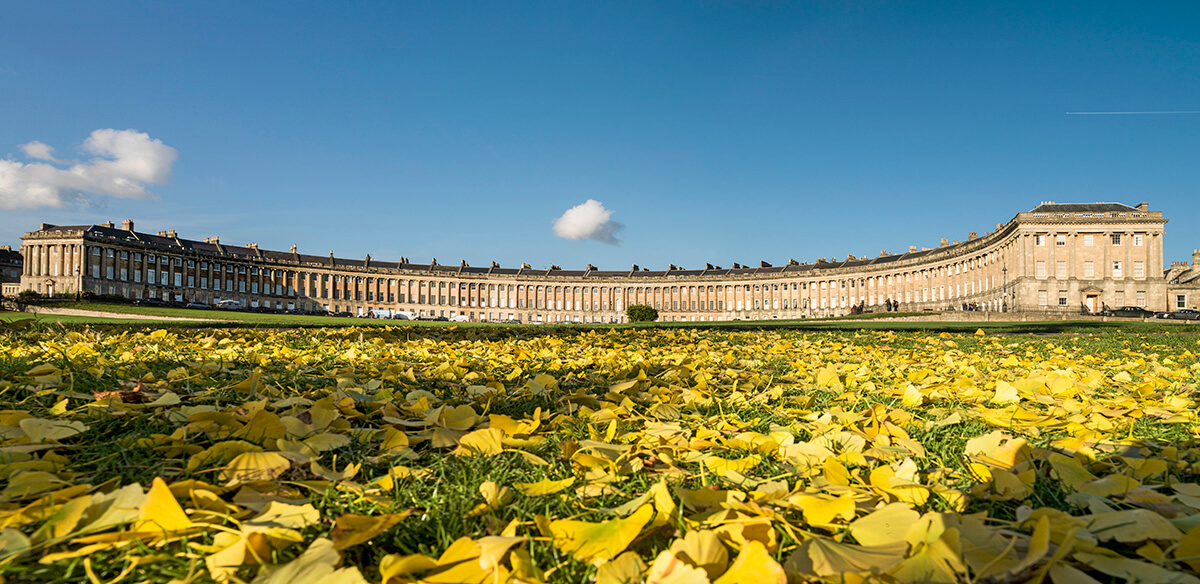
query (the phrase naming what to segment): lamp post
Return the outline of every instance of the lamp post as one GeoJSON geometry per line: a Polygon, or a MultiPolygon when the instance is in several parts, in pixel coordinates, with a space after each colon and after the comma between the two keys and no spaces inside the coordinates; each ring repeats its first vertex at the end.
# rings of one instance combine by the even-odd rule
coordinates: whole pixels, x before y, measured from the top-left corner
{"type": "Polygon", "coordinates": [[[1007,266],[1003,266],[1002,269],[1003,280],[1002,293],[1002,312],[1007,312],[1007,298],[1008,294],[1007,287],[1007,266]]]}

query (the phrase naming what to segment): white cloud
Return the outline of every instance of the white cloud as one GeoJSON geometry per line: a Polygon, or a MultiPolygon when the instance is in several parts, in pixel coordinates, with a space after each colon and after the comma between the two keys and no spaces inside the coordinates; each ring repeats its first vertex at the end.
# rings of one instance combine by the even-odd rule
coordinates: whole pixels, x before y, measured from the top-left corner
{"type": "Polygon", "coordinates": [[[623,224],[611,220],[612,211],[605,209],[602,203],[593,199],[589,199],[585,202],[569,209],[560,217],[556,221],[553,227],[556,234],[560,237],[572,240],[582,240],[589,239],[612,245],[620,245],[622,241],[614,237],[616,233],[624,228],[623,224]]]}
{"type": "Polygon", "coordinates": [[[92,157],[78,162],[63,161],[53,157],[53,148],[37,140],[19,146],[27,158],[49,162],[22,163],[11,159],[0,159],[0,208],[7,209],[44,206],[62,207],[69,201],[90,203],[89,195],[107,195],[121,198],[144,199],[157,198],[147,187],[169,181],[173,164],[178,156],[177,150],[146,134],[135,130],[98,129],[83,144],[83,150],[92,157]]]}
{"type": "Polygon", "coordinates": [[[54,149],[50,146],[39,141],[35,141],[20,145],[19,148],[25,153],[26,157],[40,160],[44,160],[56,162],[62,162],[55,158],[52,153],[54,149]]]}

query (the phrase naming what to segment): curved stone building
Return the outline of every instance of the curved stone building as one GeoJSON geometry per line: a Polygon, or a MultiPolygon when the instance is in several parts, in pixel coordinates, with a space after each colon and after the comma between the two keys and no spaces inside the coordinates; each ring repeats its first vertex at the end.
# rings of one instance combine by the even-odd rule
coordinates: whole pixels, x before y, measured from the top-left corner
{"type": "Polygon", "coordinates": [[[247,306],[366,314],[379,309],[481,321],[564,322],[622,322],[628,304],[649,304],[667,321],[809,318],[844,315],[856,310],[938,311],[948,309],[1087,312],[1126,304],[1160,310],[1195,306],[1200,278],[1187,277],[1197,267],[1173,266],[1176,276],[1170,285],[1163,270],[1163,236],[1166,219],[1143,203],[1133,207],[1118,203],[1058,204],[1050,202],[1020,214],[981,237],[972,232],[965,241],[873,257],[806,263],[791,261],[784,266],[682,268],[602,270],[590,265],[582,270],[515,268],[441,264],[344,258],[261,249],[255,244],[231,247],[215,237],[198,240],[182,239],[174,231],[136,232],[133,223],[69,226],[44,225],[23,237],[24,270],[20,287],[50,294],[84,290],[102,294],[210,303],[233,299],[247,306]]]}

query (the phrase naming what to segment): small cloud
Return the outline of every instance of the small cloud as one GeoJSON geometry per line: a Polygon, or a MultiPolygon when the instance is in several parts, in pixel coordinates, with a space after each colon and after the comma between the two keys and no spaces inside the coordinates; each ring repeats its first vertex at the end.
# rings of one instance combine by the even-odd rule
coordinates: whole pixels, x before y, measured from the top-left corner
{"type": "Polygon", "coordinates": [[[26,157],[34,159],[43,160],[59,163],[64,162],[55,158],[52,153],[54,148],[40,141],[33,141],[26,144],[19,145],[19,148],[25,153],[26,157]]]}
{"type": "Polygon", "coordinates": [[[553,227],[556,235],[565,239],[576,240],[582,240],[589,239],[612,245],[619,245],[623,242],[616,238],[615,234],[624,228],[623,224],[611,220],[612,211],[605,209],[601,202],[590,199],[585,202],[569,209],[560,217],[556,221],[553,227]]]}
{"type": "Polygon", "coordinates": [[[53,148],[37,140],[19,146],[27,158],[46,162],[23,163],[10,159],[0,159],[0,209],[32,208],[41,206],[64,207],[67,203],[94,206],[91,195],[107,195],[121,198],[152,199],[157,196],[148,190],[149,186],[168,182],[179,151],[144,133],[132,130],[98,129],[92,132],[83,145],[83,150],[92,157],[78,162],[61,160],[53,157],[53,148]]]}

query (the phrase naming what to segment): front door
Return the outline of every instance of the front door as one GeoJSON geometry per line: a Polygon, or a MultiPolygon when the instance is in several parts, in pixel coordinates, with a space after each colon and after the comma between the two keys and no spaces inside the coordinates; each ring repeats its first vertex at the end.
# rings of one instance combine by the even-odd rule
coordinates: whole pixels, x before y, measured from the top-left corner
{"type": "Polygon", "coordinates": [[[1097,301],[1097,296],[1090,295],[1085,297],[1085,304],[1087,308],[1090,313],[1095,313],[1097,309],[1096,307],[1097,301]]]}

